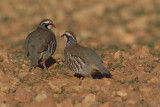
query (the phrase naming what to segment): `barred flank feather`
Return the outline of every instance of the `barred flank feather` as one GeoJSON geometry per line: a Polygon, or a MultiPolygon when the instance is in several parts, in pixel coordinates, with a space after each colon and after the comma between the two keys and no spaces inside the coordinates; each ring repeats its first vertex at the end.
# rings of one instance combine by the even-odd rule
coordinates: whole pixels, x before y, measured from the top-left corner
{"type": "Polygon", "coordinates": [[[79,57],[74,55],[68,54],[70,53],[65,53],[65,60],[67,65],[72,71],[76,73],[80,73],[81,70],[82,72],[82,66],[86,65],[85,64],[85,62],[79,57]]]}
{"type": "Polygon", "coordinates": [[[56,44],[55,46],[55,41],[51,41],[48,45],[48,50],[51,54],[52,55],[53,55],[55,50],[56,44]]]}

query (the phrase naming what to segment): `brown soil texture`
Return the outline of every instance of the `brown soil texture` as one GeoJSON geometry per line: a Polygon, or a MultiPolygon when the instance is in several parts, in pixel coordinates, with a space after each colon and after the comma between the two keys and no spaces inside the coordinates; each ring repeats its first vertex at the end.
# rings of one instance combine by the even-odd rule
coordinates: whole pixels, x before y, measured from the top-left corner
{"type": "Polygon", "coordinates": [[[156,107],[160,107],[160,0],[97,0],[99,1],[89,0],[85,1],[79,0],[40,0],[36,1],[32,0],[0,0],[0,107],[78,107],[156,107]],[[102,79],[87,77],[81,80],[73,75],[75,74],[67,68],[64,62],[63,52],[65,45],[65,40],[59,36],[67,30],[72,30],[77,36],[78,41],[81,45],[89,47],[96,51],[98,55],[102,58],[104,66],[111,72],[113,78],[100,78],[102,79]],[[24,41],[28,34],[36,28],[40,21],[45,18],[52,19],[56,27],[53,31],[56,35],[58,45],[55,55],[53,55],[53,59],[48,60],[47,64],[49,68],[48,67],[48,72],[38,67],[33,70],[30,69],[30,60],[26,57],[24,49],[24,41]]]}

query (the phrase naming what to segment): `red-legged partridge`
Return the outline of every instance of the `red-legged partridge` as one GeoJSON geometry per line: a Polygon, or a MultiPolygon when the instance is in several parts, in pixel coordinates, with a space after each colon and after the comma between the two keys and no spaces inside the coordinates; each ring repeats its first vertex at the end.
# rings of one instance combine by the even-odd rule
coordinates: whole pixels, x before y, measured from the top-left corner
{"type": "Polygon", "coordinates": [[[35,30],[28,35],[25,42],[25,51],[27,56],[30,56],[31,63],[31,67],[35,67],[41,65],[39,64],[43,64],[44,69],[47,69],[45,63],[47,59],[51,57],[54,53],[56,49],[56,39],[55,35],[52,31],[51,28],[56,26],[51,22],[53,21],[49,19],[45,19],[41,21],[36,30],[35,30]]]}
{"type": "Polygon", "coordinates": [[[69,31],[67,31],[60,37],[64,37],[66,41],[66,46],[64,51],[64,55],[66,64],[69,68],[69,69],[73,71],[74,73],[79,74],[83,76],[89,76],[95,74],[97,71],[102,74],[106,74],[107,76],[111,76],[110,72],[104,67],[102,63],[103,63],[99,56],[91,49],[86,47],[84,47],[78,44],[75,36],[73,32],[69,31]]]}

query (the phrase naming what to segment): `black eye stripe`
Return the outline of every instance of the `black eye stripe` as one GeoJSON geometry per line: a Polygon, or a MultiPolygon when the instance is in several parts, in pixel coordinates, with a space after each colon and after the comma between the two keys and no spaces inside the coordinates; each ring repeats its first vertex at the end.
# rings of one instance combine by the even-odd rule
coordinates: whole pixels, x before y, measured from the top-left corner
{"type": "Polygon", "coordinates": [[[67,34],[66,38],[67,36],[67,43],[69,40],[69,36],[67,34]]]}

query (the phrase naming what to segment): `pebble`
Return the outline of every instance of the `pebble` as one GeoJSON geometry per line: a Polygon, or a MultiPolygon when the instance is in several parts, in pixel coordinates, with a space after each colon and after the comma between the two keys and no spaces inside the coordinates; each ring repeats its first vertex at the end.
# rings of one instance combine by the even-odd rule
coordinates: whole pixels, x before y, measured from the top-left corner
{"type": "Polygon", "coordinates": [[[127,93],[125,91],[121,90],[122,91],[118,91],[115,93],[119,96],[123,97],[127,96],[127,93]]]}
{"type": "Polygon", "coordinates": [[[150,83],[159,83],[160,81],[160,79],[156,77],[153,77],[152,79],[147,82],[150,83]]]}
{"type": "Polygon", "coordinates": [[[76,106],[74,107],[83,107],[81,106],[85,107],[89,107],[93,106],[96,101],[96,96],[92,94],[89,94],[85,96],[84,100],[81,101],[83,102],[76,104],[76,106]]]}
{"type": "Polygon", "coordinates": [[[26,91],[24,88],[18,88],[16,91],[15,95],[15,99],[20,102],[25,103],[26,102],[30,102],[30,100],[32,97],[32,96],[31,92],[26,91]]]}
{"type": "Polygon", "coordinates": [[[118,50],[114,55],[114,59],[119,59],[121,54],[120,50],[119,52],[118,50]]]}
{"type": "Polygon", "coordinates": [[[46,98],[47,100],[47,93],[44,91],[43,91],[35,97],[35,100],[39,102],[44,101],[46,98]]]}

